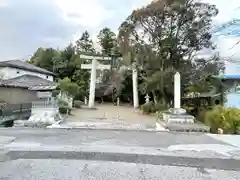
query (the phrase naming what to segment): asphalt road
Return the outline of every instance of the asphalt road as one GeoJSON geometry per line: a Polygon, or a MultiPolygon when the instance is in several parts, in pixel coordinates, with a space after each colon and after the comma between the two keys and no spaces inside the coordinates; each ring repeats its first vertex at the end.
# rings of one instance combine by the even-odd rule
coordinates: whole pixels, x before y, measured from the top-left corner
{"type": "Polygon", "coordinates": [[[87,130],[75,129],[71,130],[61,129],[49,129],[13,128],[0,128],[0,136],[12,136],[16,137],[15,142],[30,142],[47,144],[54,145],[52,144],[77,145],[111,145],[132,146],[155,147],[167,147],[171,145],[184,144],[225,144],[222,142],[214,139],[201,133],[190,133],[168,132],[147,132],[139,131],[141,132],[133,131],[125,131],[103,130],[87,130]]]}
{"type": "Polygon", "coordinates": [[[117,162],[95,161],[67,160],[30,160],[18,159],[20,160],[11,161],[0,164],[0,179],[3,180],[61,180],[98,180],[145,180],[149,179],[154,180],[240,180],[240,173],[235,171],[218,170],[201,168],[181,167],[171,166],[157,165],[143,164],[129,163],[117,162]]]}
{"type": "Polygon", "coordinates": [[[197,148],[206,145],[214,147],[216,144],[217,149],[232,148],[232,147],[210,137],[200,133],[191,133],[153,132],[121,131],[99,130],[87,130],[39,129],[30,129],[14,128],[6,129],[2,128],[0,131],[0,137],[8,137],[4,146],[0,150],[0,180],[45,180],[92,179],[100,180],[111,179],[115,180],[120,179],[147,179],[170,180],[240,180],[240,160],[230,158],[226,155],[212,152],[191,150],[193,144],[197,148]],[[180,145],[187,150],[173,150],[180,145]]]}

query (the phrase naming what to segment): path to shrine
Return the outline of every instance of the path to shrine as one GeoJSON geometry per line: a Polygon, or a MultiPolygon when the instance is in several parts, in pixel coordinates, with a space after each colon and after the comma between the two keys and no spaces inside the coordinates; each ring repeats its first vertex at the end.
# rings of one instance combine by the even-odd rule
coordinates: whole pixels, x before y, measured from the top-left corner
{"type": "MultiPolygon", "coordinates": [[[[86,128],[109,129],[120,129],[143,130],[156,130],[156,119],[155,115],[145,115],[141,114],[140,110],[135,110],[132,106],[128,105],[118,106],[114,106],[111,104],[96,104],[96,110],[82,109],[74,109],[71,114],[64,123],[62,123],[58,128],[86,128]]],[[[164,128],[159,130],[165,130],[164,128]]]]}

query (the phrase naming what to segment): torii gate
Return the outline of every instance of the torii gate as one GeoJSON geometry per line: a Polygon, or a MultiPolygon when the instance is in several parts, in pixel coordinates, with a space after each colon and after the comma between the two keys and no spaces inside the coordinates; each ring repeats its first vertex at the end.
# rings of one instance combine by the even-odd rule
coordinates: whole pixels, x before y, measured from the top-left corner
{"type": "MultiPolygon", "coordinates": [[[[111,69],[111,65],[106,65],[98,63],[98,60],[105,61],[110,61],[113,59],[110,57],[92,56],[88,55],[80,55],[80,58],[83,59],[92,60],[92,63],[90,64],[83,64],[81,65],[81,69],[91,69],[90,89],[89,94],[89,101],[88,106],[89,108],[93,108],[94,107],[95,97],[96,77],[96,73],[97,69],[102,70],[109,70],[111,69]]],[[[138,90],[138,83],[137,85],[138,74],[136,68],[132,68],[133,74],[132,73],[133,81],[133,96],[134,108],[138,108],[139,107],[138,90]]]]}
{"type": "Polygon", "coordinates": [[[80,58],[83,59],[91,60],[93,62],[90,64],[81,64],[81,69],[91,69],[90,87],[89,94],[89,101],[88,106],[89,108],[93,108],[94,107],[95,97],[96,79],[96,75],[97,69],[100,70],[109,70],[111,69],[111,65],[107,65],[101,64],[97,61],[100,60],[109,61],[112,59],[109,57],[94,56],[86,55],[80,55],[80,58]]]}

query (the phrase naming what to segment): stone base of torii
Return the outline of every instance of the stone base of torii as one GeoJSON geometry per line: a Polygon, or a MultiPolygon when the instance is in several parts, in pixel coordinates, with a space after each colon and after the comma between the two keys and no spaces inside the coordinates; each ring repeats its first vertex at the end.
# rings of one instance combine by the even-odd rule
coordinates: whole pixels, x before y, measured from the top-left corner
{"type": "MultiPolygon", "coordinates": [[[[112,59],[109,57],[94,56],[84,55],[80,55],[81,60],[82,59],[90,60],[93,62],[90,64],[82,64],[81,67],[83,69],[91,69],[91,75],[90,82],[89,95],[88,108],[89,108],[93,109],[95,105],[95,97],[96,79],[97,70],[109,70],[111,69],[111,65],[107,65],[101,64],[98,62],[99,60],[104,61],[109,61],[112,59]]],[[[133,100],[134,108],[138,108],[139,106],[138,87],[138,73],[136,68],[132,68],[133,90],[133,100]]],[[[87,100],[85,98],[85,104],[87,100]]]]}

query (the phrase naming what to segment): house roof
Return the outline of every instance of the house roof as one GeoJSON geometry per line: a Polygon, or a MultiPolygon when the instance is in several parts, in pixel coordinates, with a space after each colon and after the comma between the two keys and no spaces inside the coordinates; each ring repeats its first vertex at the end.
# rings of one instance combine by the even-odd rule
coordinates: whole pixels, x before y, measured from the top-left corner
{"type": "Polygon", "coordinates": [[[240,78],[240,74],[219,74],[221,75],[213,76],[212,77],[220,79],[233,80],[239,80],[240,78]]]}
{"type": "Polygon", "coordinates": [[[55,75],[54,73],[49,71],[42,68],[37,67],[29,63],[19,60],[10,60],[8,61],[1,61],[0,63],[0,67],[9,67],[16,68],[29,71],[34,72],[42,73],[43,74],[50,75],[54,76],[55,75]]]}
{"type": "Polygon", "coordinates": [[[0,86],[15,87],[26,88],[32,90],[41,90],[54,89],[56,88],[56,84],[55,83],[39,77],[38,76],[28,75],[23,75],[18,77],[6,80],[4,80],[0,81],[0,86]]]}

